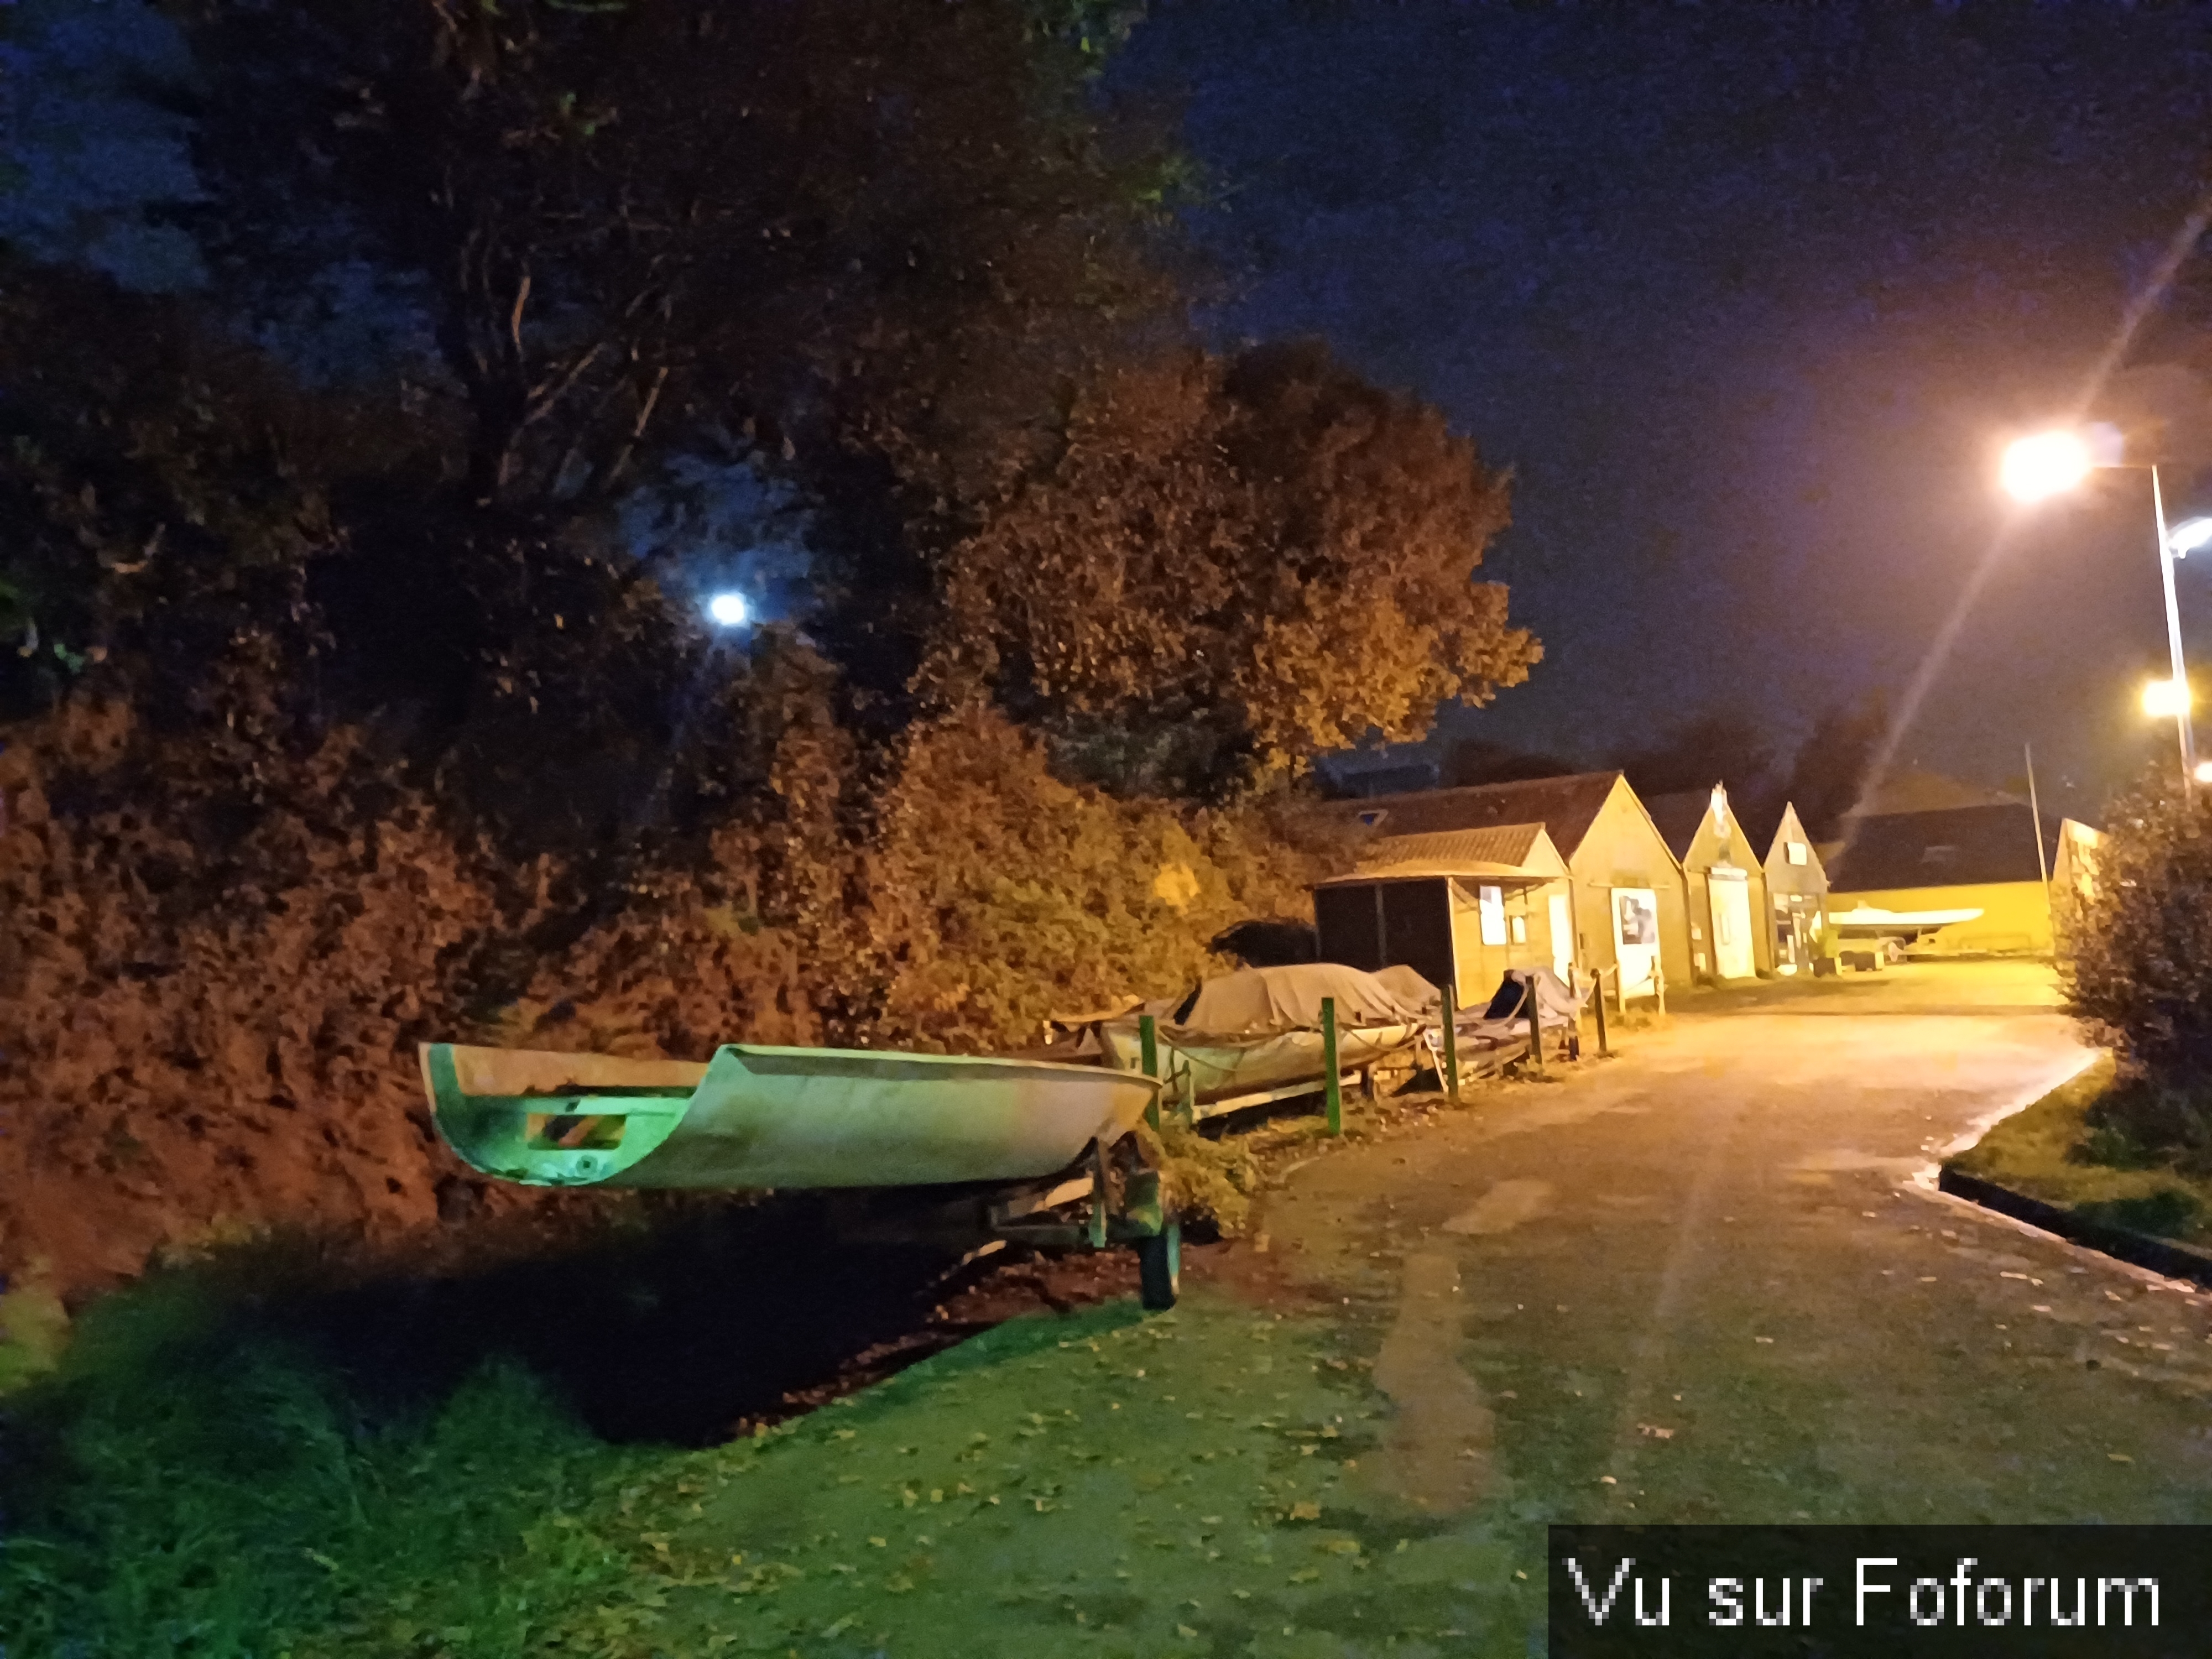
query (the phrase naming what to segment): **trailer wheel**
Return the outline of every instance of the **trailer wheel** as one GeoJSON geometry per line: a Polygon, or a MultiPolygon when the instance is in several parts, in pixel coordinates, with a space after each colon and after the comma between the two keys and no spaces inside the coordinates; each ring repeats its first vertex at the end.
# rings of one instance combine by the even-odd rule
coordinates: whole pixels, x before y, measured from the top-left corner
{"type": "Polygon", "coordinates": [[[1141,1304],[1150,1311],[1166,1311],[1176,1304],[1180,1278],[1180,1225],[1175,1218],[1169,1218],[1161,1232],[1136,1241],[1139,1265],[1141,1304]]]}

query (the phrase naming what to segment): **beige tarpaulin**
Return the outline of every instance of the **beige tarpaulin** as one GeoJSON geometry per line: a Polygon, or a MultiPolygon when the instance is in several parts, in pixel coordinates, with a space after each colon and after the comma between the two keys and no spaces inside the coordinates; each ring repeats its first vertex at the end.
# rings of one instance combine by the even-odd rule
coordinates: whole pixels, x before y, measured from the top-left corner
{"type": "Polygon", "coordinates": [[[1184,1029],[1224,1036],[1319,1027],[1323,998],[1334,998],[1338,1023],[1346,1025],[1405,1024],[1419,1020],[1424,1005],[1433,1006],[1440,994],[1407,970],[1396,989],[1376,975],[1340,964],[1313,963],[1246,969],[1205,981],[1194,994],[1176,1002],[1147,1005],[1146,1011],[1184,1029]],[[1401,994],[1417,988],[1424,1000],[1417,1002],[1401,994]]]}

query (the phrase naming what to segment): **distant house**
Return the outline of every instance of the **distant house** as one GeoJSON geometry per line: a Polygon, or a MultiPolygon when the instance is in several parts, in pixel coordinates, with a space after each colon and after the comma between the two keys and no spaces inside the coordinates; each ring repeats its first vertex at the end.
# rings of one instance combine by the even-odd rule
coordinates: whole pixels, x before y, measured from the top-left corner
{"type": "Polygon", "coordinates": [[[1488,1000],[1508,968],[1553,966],[1566,978],[1574,963],[1567,867],[1540,823],[1378,837],[1364,847],[1355,873],[1323,882],[1313,890],[1321,959],[1370,970],[1399,964],[1408,965],[1439,988],[1450,987],[1462,1006],[1488,1000]]]}
{"type": "Polygon", "coordinates": [[[1543,893],[1543,922],[1547,945],[1564,935],[1574,942],[1571,960],[1555,952],[1551,959],[1581,970],[1620,970],[1620,982],[1629,996],[1651,994],[1656,970],[1672,985],[1690,982],[1692,963],[1680,867],[1640,801],[1619,771],[1612,771],[1393,795],[1361,801],[1331,803],[1317,810],[1340,820],[1351,819],[1387,839],[1540,824],[1568,870],[1568,881],[1543,893]]]}
{"type": "Polygon", "coordinates": [[[1861,817],[1852,819],[1838,854],[1829,863],[1832,922],[1846,934],[1909,938],[1925,953],[1940,955],[2048,951],[2052,939],[2050,895],[2045,880],[2051,846],[2039,857],[2035,821],[2027,803],[2006,803],[1861,817]]]}
{"type": "Polygon", "coordinates": [[[2083,902],[2095,896],[2097,864],[2102,834],[2093,827],[2072,819],[2063,819],[2058,830],[2057,852],[2051,868],[2054,902],[2063,905],[2070,897],[2083,902]]]}

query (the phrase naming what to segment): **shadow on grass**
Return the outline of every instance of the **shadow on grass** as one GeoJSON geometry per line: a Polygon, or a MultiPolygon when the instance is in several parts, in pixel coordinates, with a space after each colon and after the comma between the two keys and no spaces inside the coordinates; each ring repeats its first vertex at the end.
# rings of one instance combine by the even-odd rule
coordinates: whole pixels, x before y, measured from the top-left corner
{"type": "Polygon", "coordinates": [[[684,1467],[682,1452],[939,1351],[967,1330],[928,1322],[951,1259],[942,1250],[841,1238],[823,1203],[802,1200],[680,1208],[545,1257],[465,1273],[337,1284],[313,1246],[264,1244],[157,1275],[88,1310],[59,1369],[0,1402],[0,1634],[9,1653],[246,1655],[283,1650],[286,1632],[349,1629],[355,1609],[374,1606],[391,1625],[356,1632],[362,1651],[427,1652],[409,1625],[418,1605],[453,1655],[528,1651],[558,1612],[645,1594],[627,1496],[684,1467]]]}

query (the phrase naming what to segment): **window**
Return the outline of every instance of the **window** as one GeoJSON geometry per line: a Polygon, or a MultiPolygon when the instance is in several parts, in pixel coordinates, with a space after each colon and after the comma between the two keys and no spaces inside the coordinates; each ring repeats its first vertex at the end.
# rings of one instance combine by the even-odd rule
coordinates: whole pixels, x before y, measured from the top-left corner
{"type": "Polygon", "coordinates": [[[1526,944],[1528,940],[1528,918],[1522,915],[1515,915],[1509,918],[1510,941],[1516,945],[1526,944]]]}
{"type": "Polygon", "coordinates": [[[1806,866],[1808,861],[1808,847],[1803,842],[1791,841],[1786,843],[1786,857],[1788,864],[1799,866],[1806,866]]]}
{"type": "Polygon", "coordinates": [[[1478,888],[1480,938],[1485,945],[1503,945],[1508,940],[1501,887],[1492,885],[1482,885],[1478,888]]]}
{"type": "Polygon", "coordinates": [[[1364,811],[1358,814],[1358,821],[1364,828],[1373,829],[1378,827],[1388,816],[1387,810],[1377,810],[1364,811]]]}

